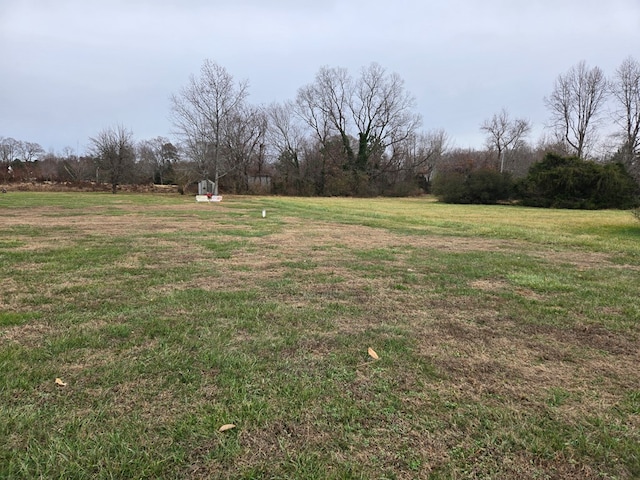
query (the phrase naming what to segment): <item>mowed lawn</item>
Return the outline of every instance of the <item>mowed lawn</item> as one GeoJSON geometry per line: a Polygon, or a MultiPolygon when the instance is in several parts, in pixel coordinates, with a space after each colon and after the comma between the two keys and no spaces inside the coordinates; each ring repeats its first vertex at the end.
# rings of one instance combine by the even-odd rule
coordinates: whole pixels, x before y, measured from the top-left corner
{"type": "Polygon", "coordinates": [[[640,477],[640,224],[629,212],[548,210],[501,206],[455,206],[436,203],[431,198],[383,199],[227,197],[219,204],[197,204],[192,197],[126,194],[9,192],[0,197],[0,478],[414,479],[513,478],[628,479],[640,477]]]}

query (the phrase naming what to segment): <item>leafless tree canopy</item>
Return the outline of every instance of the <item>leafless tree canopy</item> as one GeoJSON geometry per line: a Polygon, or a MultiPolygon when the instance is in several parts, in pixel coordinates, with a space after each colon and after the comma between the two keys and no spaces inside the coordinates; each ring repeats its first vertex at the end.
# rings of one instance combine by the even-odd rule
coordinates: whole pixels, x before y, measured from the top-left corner
{"type": "Polygon", "coordinates": [[[233,166],[232,171],[236,174],[234,180],[234,191],[247,191],[249,187],[248,180],[252,174],[260,175],[264,172],[265,152],[265,140],[267,128],[267,115],[263,108],[249,105],[242,105],[231,114],[225,123],[223,152],[225,157],[233,166]],[[255,166],[255,171],[250,170],[255,166]]]}
{"type": "Polygon", "coordinates": [[[511,119],[507,110],[504,107],[499,114],[494,114],[490,120],[486,120],[482,123],[481,128],[487,135],[487,147],[497,153],[497,158],[500,163],[500,172],[504,172],[504,158],[509,150],[516,149],[522,146],[527,135],[531,128],[529,121],[525,119],[511,119]]]}
{"type": "Polygon", "coordinates": [[[172,180],[173,167],[178,158],[178,152],[175,146],[165,137],[159,136],[152,139],[140,141],[137,146],[137,152],[138,162],[144,166],[149,172],[150,177],[153,179],[154,183],[164,184],[168,180],[172,180]]]}
{"type": "Polygon", "coordinates": [[[107,128],[101,131],[97,136],[90,139],[93,155],[98,159],[99,167],[107,172],[112,188],[112,193],[116,193],[117,187],[128,169],[135,163],[135,145],[133,139],[133,135],[131,131],[122,126],[118,126],[114,128],[107,128]]]}
{"type": "Polygon", "coordinates": [[[37,143],[26,141],[22,141],[9,137],[5,138],[0,136],[0,161],[4,163],[10,163],[16,160],[27,162],[32,162],[44,156],[45,152],[43,148],[37,143]]]}
{"type": "MultiPolygon", "coordinates": [[[[549,153],[608,161],[621,161],[640,185],[640,63],[628,56],[608,81],[601,69],[580,62],[556,78],[551,94],[543,100],[551,113],[549,127],[535,143],[528,140],[533,125],[526,119],[512,117],[506,107],[478,125],[486,140],[485,149],[457,148],[442,129],[421,130],[421,117],[416,113],[414,97],[407,91],[401,77],[372,62],[354,74],[342,67],[322,67],[310,83],[299,88],[294,99],[261,107],[248,103],[248,81],[236,81],[224,67],[206,59],[198,72],[170,100],[170,112],[176,138],[155,137],[134,144],[131,132],[122,127],[106,129],[90,140],[90,150],[84,155],[67,146],[62,155],[46,152],[38,144],[0,136],[0,183],[42,180],[110,182],[114,192],[119,183],[177,183],[180,191],[188,191],[196,181],[208,178],[229,193],[283,193],[301,195],[405,195],[429,191],[434,173],[448,171],[466,174],[475,170],[499,170],[517,178],[526,176],[529,167],[549,153]],[[613,135],[601,128],[616,125],[613,135]]],[[[431,125],[439,119],[429,118],[431,125]]]]}
{"type": "Polygon", "coordinates": [[[272,103],[266,110],[268,126],[267,135],[267,140],[273,150],[273,154],[277,159],[284,155],[289,155],[296,158],[300,153],[305,142],[305,136],[304,125],[301,125],[298,118],[295,114],[295,107],[293,102],[285,102],[281,104],[277,103],[272,103]]]}
{"type": "Polygon", "coordinates": [[[356,175],[366,173],[375,176],[376,171],[383,171],[392,164],[392,151],[394,147],[415,134],[421,122],[421,117],[412,111],[415,105],[414,98],[405,90],[403,80],[396,74],[389,74],[378,64],[374,63],[362,70],[360,77],[354,80],[344,68],[322,68],[316,76],[315,82],[301,88],[298,92],[296,103],[296,112],[313,132],[326,155],[330,152],[344,156],[344,165],[356,175]],[[329,147],[335,144],[336,139],[340,141],[341,151],[329,147]]]}
{"type": "Polygon", "coordinates": [[[16,154],[18,150],[18,141],[10,137],[6,138],[0,136],[0,160],[4,163],[8,164],[12,162],[16,158],[16,154]]]}
{"type": "Polygon", "coordinates": [[[198,166],[199,173],[206,178],[213,177],[217,188],[219,177],[225,175],[235,167],[223,154],[225,140],[224,136],[229,124],[243,105],[248,93],[248,85],[247,81],[236,83],[225,68],[207,59],[203,64],[199,76],[191,76],[188,84],[178,94],[171,97],[171,115],[177,133],[183,142],[183,146],[188,155],[198,166]]]}
{"type": "Polygon", "coordinates": [[[602,70],[598,67],[588,68],[583,60],[564,74],[559,75],[555,82],[554,89],[550,97],[544,99],[551,114],[552,126],[558,134],[572,149],[576,156],[583,158],[588,155],[589,149],[593,147],[596,141],[596,124],[603,112],[603,108],[608,92],[608,83],[602,70]]]}
{"type": "Polygon", "coordinates": [[[403,170],[420,177],[426,186],[430,185],[434,174],[444,155],[450,148],[450,140],[447,133],[444,130],[440,129],[421,133],[411,136],[403,143],[406,149],[399,157],[404,158],[405,164],[403,170]]]}
{"type": "Polygon", "coordinates": [[[622,151],[626,157],[633,157],[639,155],[640,145],[640,63],[631,57],[627,57],[616,71],[613,81],[611,83],[611,90],[615,100],[614,115],[615,122],[620,128],[619,135],[622,141],[622,151]]]}

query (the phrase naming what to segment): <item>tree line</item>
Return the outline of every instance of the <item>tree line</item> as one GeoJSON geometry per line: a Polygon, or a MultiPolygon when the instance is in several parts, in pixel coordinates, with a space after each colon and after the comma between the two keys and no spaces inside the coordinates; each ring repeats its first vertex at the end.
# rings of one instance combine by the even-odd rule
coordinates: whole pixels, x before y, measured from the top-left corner
{"type": "Polygon", "coordinates": [[[45,152],[39,144],[0,137],[0,182],[27,181],[101,182],[110,184],[114,193],[120,183],[177,184],[184,191],[200,179],[211,179],[223,193],[273,193],[293,195],[408,195],[431,191],[436,174],[487,170],[523,179],[532,165],[543,160],[547,153],[620,164],[640,183],[640,63],[629,56],[609,78],[598,68],[580,62],[558,76],[549,95],[543,100],[550,114],[545,135],[534,143],[529,137],[532,125],[526,118],[513,117],[506,107],[483,121],[478,127],[486,138],[485,149],[457,149],[444,129],[425,131],[412,94],[408,92],[401,77],[374,63],[362,68],[355,77],[345,68],[321,67],[312,82],[299,88],[294,99],[268,105],[254,105],[248,102],[249,82],[236,80],[224,67],[211,60],[205,60],[199,72],[190,76],[187,83],[170,97],[170,115],[174,129],[172,138],[162,137],[136,141],[131,130],[121,125],[106,128],[89,139],[89,149],[81,155],[69,147],[59,153],[45,152]]]}

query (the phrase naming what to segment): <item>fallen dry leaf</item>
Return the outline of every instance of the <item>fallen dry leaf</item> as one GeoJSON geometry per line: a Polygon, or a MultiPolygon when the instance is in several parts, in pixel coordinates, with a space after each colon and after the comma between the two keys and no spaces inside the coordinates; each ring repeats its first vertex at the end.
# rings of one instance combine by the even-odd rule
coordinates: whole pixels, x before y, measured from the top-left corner
{"type": "Polygon", "coordinates": [[[224,425],[223,425],[219,428],[219,432],[222,432],[235,428],[236,425],[234,424],[226,424],[224,425]]]}
{"type": "Polygon", "coordinates": [[[378,360],[379,358],[378,354],[370,347],[368,349],[368,353],[373,359],[378,360]]]}
{"type": "Polygon", "coordinates": [[[59,378],[56,378],[55,380],[55,384],[59,385],[60,386],[65,386],[68,384],[64,382],[59,378]]]}

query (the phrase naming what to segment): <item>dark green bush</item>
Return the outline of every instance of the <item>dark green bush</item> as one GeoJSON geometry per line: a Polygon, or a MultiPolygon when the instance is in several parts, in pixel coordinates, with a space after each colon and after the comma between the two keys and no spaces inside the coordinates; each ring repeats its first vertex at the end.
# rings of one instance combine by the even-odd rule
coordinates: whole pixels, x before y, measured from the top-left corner
{"type": "Polygon", "coordinates": [[[549,152],[544,159],[531,167],[527,176],[517,186],[517,194],[523,205],[541,207],[587,209],[622,208],[632,208],[638,204],[638,186],[621,163],[599,164],[574,157],[563,157],[549,152]]]}
{"type": "Polygon", "coordinates": [[[436,175],[433,181],[433,194],[441,201],[447,203],[470,204],[494,204],[510,198],[513,188],[513,183],[509,174],[505,174],[489,169],[480,169],[465,173],[454,171],[445,171],[436,175]]]}

